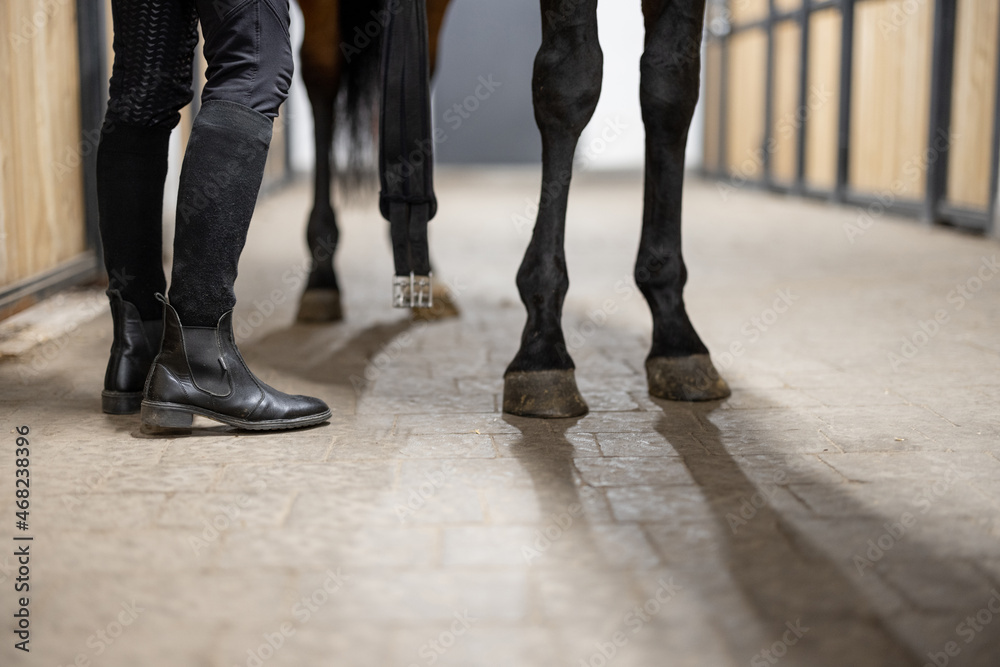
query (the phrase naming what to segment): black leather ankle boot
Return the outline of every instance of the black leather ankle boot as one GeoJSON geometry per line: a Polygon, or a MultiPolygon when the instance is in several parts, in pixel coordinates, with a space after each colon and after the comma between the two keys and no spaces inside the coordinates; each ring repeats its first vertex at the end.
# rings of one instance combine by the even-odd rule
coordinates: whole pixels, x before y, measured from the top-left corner
{"type": "Polygon", "coordinates": [[[113,340],[102,393],[102,411],[109,414],[132,414],[139,412],[145,380],[158,349],[162,332],[162,320],[143,321],[136,306],[130,302],[124,301],[117,290],[108,290],[113,322],[113,340]]]}
{"type": "Polygon", "coordinates": [[[147,379],[141,407],[141,418],[144,431],[152,433],[189,428],[195,414],[240,428],[252,430],[270,430],[296,428],[322,423],[331,416],[331,411],[324,402],[316,398],[282,393],[262,382],[248,369],[236,346],[232,322],[232,311],[225,312],[215,327],[184,327],[172,306],[161,298],[164,304],[164,331],[162,345],[147,379]]]}

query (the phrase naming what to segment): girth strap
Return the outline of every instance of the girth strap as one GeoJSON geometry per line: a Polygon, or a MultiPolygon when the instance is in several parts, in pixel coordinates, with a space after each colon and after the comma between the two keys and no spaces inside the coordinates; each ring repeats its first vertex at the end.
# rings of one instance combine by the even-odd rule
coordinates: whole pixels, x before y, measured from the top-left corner
{"type": "MultiPolygon", "coordinates": [[[[428,36],[425,0],[399,0],[390,12],[384,35],[382,58],[382,89],[379,127],[380,212],[390,222],[396,277],[429,276],[430,268],[427,244],[427,222],[435,216],[437,205],[433,185],[433,145],[429,77],[428,36]]],[[[402,303],[398,294],[393,298],[396,306],[423,305],[427,303],[402,303]]],[[[406,301],[422,301],[424,296],[410,292],[406,301]]]]}

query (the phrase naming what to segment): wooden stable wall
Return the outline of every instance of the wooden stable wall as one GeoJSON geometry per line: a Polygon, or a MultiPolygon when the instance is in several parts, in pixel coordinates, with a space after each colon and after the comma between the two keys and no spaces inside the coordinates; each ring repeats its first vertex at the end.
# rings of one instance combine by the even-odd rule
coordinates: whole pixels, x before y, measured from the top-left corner
{"type": "Polygon", "coordinates": [[[75,2],[16,1],[0,3],[0,86],[4,100],[0,114],[0,290],[67,263],[85,252],[84,199],[81,157],[95,148],[93,142],[81,141],[79,68],[75,2]]]}
{"type": "MultiPolygon", "coordinates": [[[[100,275],[98,221],[96,202],[96,150],[108,93],[108,80],[113,59],[110,0],[0,0],[0,133],[0,320],[53,292],[100,275]]],[[[265,188],[286,182],[289,175],[284,117],[277,122],[265,176],[265,188]]],[[[180,151],[174,151],[175,177],[197,106],[196,102],[184,110],[177,134],[180,151]]],[[[195,89],[200,92],[204,78],[204,64],[199,52],[195,89]]]]}
{"type": "Polygon", "coordinates": [[[995,215],[997,184],[1000,3],[993,0],[709,0],[705,54],[705,172],[741,184],[747,181],[774,189],[861,204],[891,201],[894,211],[979,230],[989,230],[995,215]]]}

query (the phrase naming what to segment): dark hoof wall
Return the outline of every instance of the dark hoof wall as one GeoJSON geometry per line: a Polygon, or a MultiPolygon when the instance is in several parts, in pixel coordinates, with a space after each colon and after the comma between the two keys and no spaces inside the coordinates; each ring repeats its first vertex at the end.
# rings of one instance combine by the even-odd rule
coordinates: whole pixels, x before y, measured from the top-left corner
{"type": "Polygon", "coordinates": [[[413,321],[433,321],[459,317],[460,311],[454,298],[446,286],[439,283],[434,283],[432,287],[433,301],[433,306],[428,308],[412,308],[411,311],[413,321]]]}
{"type": "Polygon", "coordinates": [[[332,289],[323,289],[315,288],[306,290],[301,297],[297,319],[300,322],[316,323],[321,322],[334,322],[342,320],[343,316],[339,291],[332,289]]]}
{"type": "Polygon", "coordinates": [[[102,393],[102,411],[107,414],[120,415],[125,415],[139,413],[142,399],[142,392],[121,392],[105,390],[102,393]]]}
{"type": "Polygon", "coordinates": [[[567,418],[580,417],[588,413],[588,407],[578,389],[575,381],[574,370],[559,370],[512,372],[505,375],[503,409],[505,413],[524,417],[545,418],[567,418]]]}
{"type": "Polygon", "coordinates": [[[652,396],[663,399],[681,401],[706,401],[722,399],[732,395],[729,386],[721,377],[707,354],[696,354],[685,357],[668,358],[656,357],[647,359],[646,367],[649,392],[652,396]]]}

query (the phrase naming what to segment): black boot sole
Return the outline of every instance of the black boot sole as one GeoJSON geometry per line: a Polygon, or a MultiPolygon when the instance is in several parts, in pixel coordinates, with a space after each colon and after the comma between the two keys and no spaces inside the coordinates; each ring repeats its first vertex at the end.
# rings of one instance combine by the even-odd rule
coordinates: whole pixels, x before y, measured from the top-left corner
{"type": "Polygon", "coordinates": [[[328,420],[333,412],[329,410],[318,414],[289,419],[258,421],[246,420],[218,413],[202,408],[172,403],[141,400],[141,414],[142,432],[149,434],[168,434],[182,432],[190,432],[194,415],[199,415],[240,429],[259,431],[295,429],[320,424],[328,420]]]}
{"type": "Polygon", "coordinates": [[[102,390],[102,410],[105,414],[120,415],[126,415],[138,413],[140,410],[142,399],[142,392],[120,392],[108,390],[102,390]]]}

